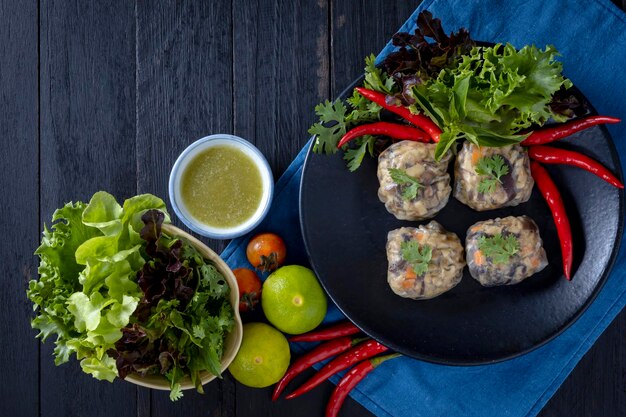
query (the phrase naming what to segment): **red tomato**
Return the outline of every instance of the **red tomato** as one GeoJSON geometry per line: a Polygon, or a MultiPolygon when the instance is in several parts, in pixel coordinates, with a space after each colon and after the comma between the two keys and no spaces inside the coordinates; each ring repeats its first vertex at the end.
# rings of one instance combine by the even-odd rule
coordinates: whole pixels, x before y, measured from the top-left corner
{"type": "Polygon", "coordinates": [[[262,284],[259,278],[255,272],[246,268],[238,268],[233,270],[239,289],[239,311],[241,312],[252,311],[259,302],[261,298],[262,284]]]}
{"type": "Polygon", "coordinates": [[[248,244],[246,252],[248,260],[255,268],[265,272],[272,271],[283,265],[286,255],[286,247],[284,241],[278,235],[271,233],[262,233],[252,238],[248,244]]]}

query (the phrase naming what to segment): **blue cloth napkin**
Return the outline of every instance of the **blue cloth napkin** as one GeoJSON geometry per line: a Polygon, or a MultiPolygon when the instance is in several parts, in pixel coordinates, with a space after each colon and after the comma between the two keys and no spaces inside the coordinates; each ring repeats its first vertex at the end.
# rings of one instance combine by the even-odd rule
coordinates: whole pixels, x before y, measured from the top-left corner
{"type": "MultiPolygon", "coordinates": [[[[537,414],[600,335],[626,304],[625,257],[626,245],[622,244],[617,262],[608,281],[598,297],[582,317],[555,340],[524,356],[497,364],[473,367],[454,367],[431,364],[403,357],[385,363],[358,385],[351,395],[373,413],[380,416],[533,416],[537,414]]],[[[474,39],[496,42],[510,42],[518,47],[533,43],[541,47],[551,43],[563,54],[564,72],[584,93],[600,113],[616,116],[626,120],[626,15],[607,0],[542,1],[538,0],[507,1],[493,0],[470,2],[462,0],[425,0],[401,28],[405,32],[414,31],[417,14],[425,8],[441,19],[445,30],[449,32],[462,27],[468,28],[474,39]]],[[[298,197],[301,172],[307,146],[299,154],[277,183],[274,201],[269,215],[258,229],[274,231],[284,237],[290,251],[289,263],[307,264],[298,217],[298,197]]],[[[248,236],[233,241],[221,255],[232,268],[248,265],[244,254],[248,236]]],[[[626,159],[626,123],[608,126],[624,163],[626,159]]],[[[331,306],[326,321],[334,321],[343,317],[336,307],[331,306]]],[[[379,59],[394,49],[389,43],[379,55],[379,59]]]]}

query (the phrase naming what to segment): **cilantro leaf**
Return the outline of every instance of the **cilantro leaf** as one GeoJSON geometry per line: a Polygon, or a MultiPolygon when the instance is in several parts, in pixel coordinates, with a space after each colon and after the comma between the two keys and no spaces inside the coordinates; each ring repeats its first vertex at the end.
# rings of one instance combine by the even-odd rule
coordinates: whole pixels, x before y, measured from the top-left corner
{"type": "Polygon", "coordinates": [[[403,259],[409,263],[418,276],[426,273],[430,262],[432,258],[432,248],[428,245],[421,246],[415,241],[401,242],[401,254],[403,259]]]}
{"type": "Polygon", "coordinates": [[[501,178],[509,173],[509,168],[502,156],[496,154],[490,157],[487,156],[480,158],[475,168],[477,174],[486,177],[481,180],[478,186],[478,191],[482,193],[492,193],[496,190],[497,183],[502,183],[501,178]]]}
{"type": "Polygon", "coordinates": [[[358,147],[352,148],[347,149],[345,153],[343,158],[347,163],[348,169],[352,172],[359,168],[361,164],[366,153],[373,155],[373,149],[376,138],[370,135],[366,135],[356,140],[358,147]]]}
{"type": "Polygon", "coordinates": [[[364,85],[366,88],[387,94],[392,94],[395,84],[395,80],[376,66],[376,57],[372,54],[371,54],[365,58],[365,64],[366,62],[364,85]]]}
{"type": "Polygon", "coordinates": [[[496,186],[498,182],[497,180],[490,178],[484,178],[478,185],[478,192],[485,194],[493,193],[496,189],[496,186]]]}
{"type": "Polygon", "coordinates": [[[346,100],[352,109],[352,110],[346,117],[346,123],[356,124],[371,121],[376,121],[380,119],[380,114],[382,107],[362,96],[357,90],[353,90],[353,94],[346,100]]]}
{"type": "MultiPolygon", "coordinates": [[[[346,133],[349,127],[366,122],[379,120],[382,107],[365,98],[358,91],[353,90],[352,95],[346,101],[349,108],[340,100],[332,102],[328,100],[319,104],[314,109],[320,121],[311,126],[308,132],[314,136],[313,152],[331,154],[337,152],[337,145],[342,136],[346,133]]],[[[386,94],[392,94],[398,90],[394,78],[376,66],[374,54],[366,58],[364,87],[386,94]]],[[[344,158],[347,162],[349,170],[354,172],[360,165],[367,151],[373,157],[373,146],[375,139],[370,137],[355,139],[356,148],[346,149],[344,158]]]]}
{"type": "Polygon", "coordinates": [[[180,382],[184,375],[181,369],[177,367],[173,367],[171,370],[165,373],[165,377],[167,378],[170,383],[170,392],[169,396],[171,401],[176,401],[183,397],[182,388],[180,382]]]}
{"type": "Polygon", "coordinates": [[[481,236],[478,240],[478,249],[482,251],[487,257],[492,259],[495,264],[503,264],[508,262],[511,257],[518,253],[520,246],[518,239],[513,234],[509,234],[504,238],[500,233],[491,237],[481,236]]]}
{"type": "Polygon", "coordinates": [[[170,387],[170,392],[169,397],[171,401],[176,401],[182,398],[183,397],[182,388],[179,382],[175,384],[170,387]]]}
{"type": "Polygon", "coordinates": [[[227,297],[230,292],[230,288],[222,275],[213,264],[203,264],[199,269],[203,291],[213,298],[220,299],[227,297]]]}
{"type": "Polygon", "coordinates": [[[204,327],[199,325],[194,325],[192,328],[194,337],[195,337],[199,339],[203,339],[205,336],[204,327]]]}
{"type": "Polygon", "coordinates": [[[404,170],[393,168],[388,169],[388,170],[392,180],[400,186],[403,186],[401,193],[405,200],[411,200],[416,198],[418,190],[424,186],[415,178],[410,176],[404,170]]]}
{"type": "Polygon", "coordinates": [[[341,99],[334,102],[327,100],[323,103],[319,104],[315,107],[315,113],[320,117],[320,122],[314,124],[308,131],[310,134],[315,135],[313,150],[318,153],[335,153],[337,150],[337,145],[342,136],[346,133],[346,114],[347,110],[341,99]]]}

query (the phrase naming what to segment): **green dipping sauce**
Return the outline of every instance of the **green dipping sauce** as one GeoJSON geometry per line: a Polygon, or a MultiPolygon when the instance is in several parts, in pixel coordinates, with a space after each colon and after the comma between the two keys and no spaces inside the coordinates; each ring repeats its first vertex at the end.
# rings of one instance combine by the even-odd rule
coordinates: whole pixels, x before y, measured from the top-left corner
{"type": "Polygon", "coordinates": [[[252,159],[242,151],[235,147],[227,145],[220,145],[206,149],[194,157],[187,166],[181,176],[181,193],[182,201],[188,212],[200,222],[211,227],[222,228],[231,228],[240,225],[252,217],[260,205],[263,194],[263,185],[260,171],[252,159]]]}

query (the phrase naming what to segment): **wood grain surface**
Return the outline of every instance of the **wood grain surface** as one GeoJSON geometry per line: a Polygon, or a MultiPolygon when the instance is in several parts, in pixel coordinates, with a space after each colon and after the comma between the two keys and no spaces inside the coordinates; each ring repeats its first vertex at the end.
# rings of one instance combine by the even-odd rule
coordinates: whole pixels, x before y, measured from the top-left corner
{"type": "MultiPolygon", "coordinates": [[[[114,5],[115,1],[83,2],[47,1],[40,4],[39,104],[41,109],[40,124],[39,186],[40,224],[50,223],[51,213],[68,201],[88,201],[91,195],[98,190],[109,190],[121,199],[134,195],[137,191],[133,180],[136,176],[135,161],[135,46],[134,35],[135,29],[134,6],[127,3],[114,5]]],[[[55,366],[52,357],[53,344],[49,341],[41,346],[40,365],[40,415],[45,417],[84,416],[92,414],[94,409],[106,409],[115,416],[135,416],[136,388],[127,384],[100,383],[83,372],[75,359],[60,367],[55,366]]]]}
{"type": "MultiPolygon", "coordinates": [[[[53,210],[72,200],[87,200],[97,190],[107,190],[121,200],[135,194],[149,192],[167,198],[167,181],[174,159],[191,141],[216,132],[237,134],[251,141],[265,154],[277,179],[308,138],[306,131],[314,119],[314,104],[336,95],[362,72],[364,55],[379,51],[420,2],[416,0],[310,0],[120,1],[0,0],[0,135],[2,142],[4,214],[0,219],[0,229],[11,238],[0,240],[2,254],[0,304],[0,367],[4,379],[0,385],[0,416],[91,417],[96,416],[242,416],[321,416],[333,386],[328,383],[295,400],[270,402],[270,389],[251,389],[236,383],[229,374],[207,386],[205,396],[187,390],[184,400],[172,404],[166,394],[119,381],[112,384],[97,381],[82,372],[76,360],[54,367],[51,341],[40,345],[28,323],[34,314],[24,293],[29,279],[36,277],[37,259],[31,254],[38,245],[44,222],[49,224],[53,210]]],[[[626,416],[626,313],[622,313],[599,339],[543,410],[540,416],[626,416]]],[[[341,412],[341,416],[371,416],[362,406],[349,398],[341,412]]],[[[218,252],[228,242],[204,240],[218,252]]],[[[614,0],[617,7],[626,8],[626,0],[614,0]]],[[[296,384],[312,375],[311,370],[296,380],[296,384]]]]}
{"type": "Polygon", "coordinates": [[[28,282],[37,272],[37,263],[31,252],[38,246],[40,228],[38,191],[39,187],[38,156],[39,151],[38,60],[38,13],[37,4],[32,2],[17,9],[11,0],[0,0],[0,136],[2,140],[1,165],[4,173],[1,188],[3,214],[0,218],[0,230],[6,237],[0,240],[1,261],[0,266],[0,363],[3,381],[0,390],[0,416],[37,415],[39,407],[39,342],[34,339],[35,332],[29,326],[32,313],[31,303],[24,297],[28,282]]]}

